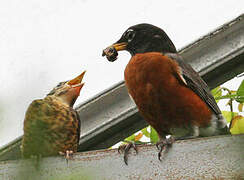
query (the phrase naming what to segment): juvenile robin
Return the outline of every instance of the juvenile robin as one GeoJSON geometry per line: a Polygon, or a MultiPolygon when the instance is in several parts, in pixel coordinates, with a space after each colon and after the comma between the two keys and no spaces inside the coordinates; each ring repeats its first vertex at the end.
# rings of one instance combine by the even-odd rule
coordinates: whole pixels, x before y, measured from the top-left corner
{"type": "MultiPolygon", "coordinates": [[[[183,60],[181,56],[177,53],[175,46],[165,32],[161,29],[150,24],[139,24],[128,28],[117,42],[103,50],[103,56],[106,56],[108,60],[112,62],[116,60],[118,55],[118,51],[125,50],[129,52],[132,56],[124,71],[125,83],[131,96],[135,102],[140,112],[146,121],[157,131],[160,141],[156,144],[159,150],[158,156],[159,160],[164,147],[170,147],[174,140],[194,138],[201,136],[210,136],[224,134],[229,134],[228,129],[226,125],[226,121],[222,115],[220,110],[215,101],[207,85],[193,68],[183,60]],[[172,135],[171,138],[166,138],[167,135],[172,135]]],[[[126,148],[124,155],[125,161],[127,165],[127,156],[129,148],[126,148]]],[[[134,147],[130,145],[128,147],[134,147]]]]}
{"type": "Polygon", "coordinates": [[[32,156],[40,157],[47,156],[52,156],[60,154],[65,155],[66,159],[68,159],[72,153],[76,152],[78,146],[80,135],[80,121],[79,117],[77,113],[73,108],[74,103],[80,94],[80,92],[84,84],[82,81],[85,71],[75,78],[69,81],[59,83],[47,96],[43,99],[34,100],[29,106],[25,115],[24,124],[24,132],[21,149],[23,158],[28,158],[32,156]]]}

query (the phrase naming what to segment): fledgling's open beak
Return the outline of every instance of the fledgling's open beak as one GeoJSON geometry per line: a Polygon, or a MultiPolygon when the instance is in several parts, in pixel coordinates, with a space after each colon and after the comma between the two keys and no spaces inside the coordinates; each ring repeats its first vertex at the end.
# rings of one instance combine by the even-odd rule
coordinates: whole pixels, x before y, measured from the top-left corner
{"type": "Polygon", "coordinates": [[[85,73],[87,72],[85,71],[83,71],[80,75],[73,79],[67,82],[67,84],[71,86],[73,88],[77,89],[79,92],[81,89],[84,85],[84,83],[82,81],[83,78],[85,73]]]}
{"type": "Polygon", "coordinates": [[[129,43],[123,42],[118,42],[110,46],[103,50],[102,56],[106,56],[107,60],[112,62],[116,60],[118,55],[118,51],[125,50],[128,44],[129,43]]]}

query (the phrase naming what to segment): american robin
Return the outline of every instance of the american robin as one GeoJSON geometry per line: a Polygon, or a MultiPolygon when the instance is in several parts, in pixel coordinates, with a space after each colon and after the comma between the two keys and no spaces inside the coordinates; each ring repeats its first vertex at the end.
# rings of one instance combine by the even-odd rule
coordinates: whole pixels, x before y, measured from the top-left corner
{"type": "Polygon", "coordinates": [[[75,102],[79,95],[84,83],[81,82],[85,73],[85,71],[75,78],[69,81],[59,83],[47,96],[43,99],[34,100],[29,106],[25,115],[24,126],[24,134],[21,149],[23,158],[28,158],[32,156],[36,157],[51,156],[61,154],[65,155],[67,160],[72,153],[77,151],[80,135],[80,121],[79,117],[77,113],[73,108],[75,102]]]}
{"type": "MultiPolygon", "coordinates": [[[[194,138],[200,136],[209,136],[229,133],[226,125],[226,121],[222,115],[220,110],[215,101],[207,85],[193,68],[182,59],[171,40],[163,30],[150,24],[140,24],[129,27],[118,41],[104,50],[103,51],[103,56],[106,56],[108,60],[112,62],[116,60],[118,55],[117,51],[127,50],[132,56],[124,72],[125,83],[131,96],[135,102],[140,112],[146,121],[157,131],[160,141],[156,144],[159,149],[158,159],[160,159],[162,149],[169,146],[175,141],[173,140],[194,138]],[[166,138],[167,135],[174,135],[170,138],[166,138]]],[[[126,157],[128,152],[124,153],[126,157]]]]}

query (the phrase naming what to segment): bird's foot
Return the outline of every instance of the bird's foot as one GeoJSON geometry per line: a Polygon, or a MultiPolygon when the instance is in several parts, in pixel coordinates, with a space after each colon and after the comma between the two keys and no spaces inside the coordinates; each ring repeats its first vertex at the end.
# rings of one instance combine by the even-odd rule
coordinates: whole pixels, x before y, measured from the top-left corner
{"type": "Polygon", "coordinates": [[[175,139],[171,136],[170,138],[162,139],[158,142],[156,144],[157,149],[159,150],[158,154],[158,158],[161,162],[161,154],[164,148],[166,148],[167,151],[167,148],[171,147],[172,145],[175,141],[175,139]]]}
{"type": "Polygon", "coordinates": [[[135,142],[125,141],[126,143],[119,146],[118,151],[120,154],[121,152],[124,153],[124,161],[127,166],[128,164],[128,157],[129,151],[132,147],[135,151],[137,155],[138,152],[135,142]]]}
{"type": "Polygon", "coordinates": [[[71,159],[73,155],[73,151],[71,150],[66,150],[65,152],[61,152],[60,150],[59,154],[65,157],[67,164],[69,159],[70,160],[71,159]]]}

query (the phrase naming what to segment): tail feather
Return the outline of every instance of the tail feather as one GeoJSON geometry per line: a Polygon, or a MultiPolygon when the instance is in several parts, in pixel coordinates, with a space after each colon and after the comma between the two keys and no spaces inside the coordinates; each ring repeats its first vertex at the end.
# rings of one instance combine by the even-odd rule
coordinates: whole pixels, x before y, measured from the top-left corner
{"type": "Polygon", "coordinates": [[[225,128],[219,129],[219,134],[222,135],[226,135],[231,134],[229,129],[228,126],[223,127],[225,128]]]}
{"type": "Polygon", "coordinates": [[[218,120],[218,127],[219,133],[220,135],[224,135],[231,134],[229,128],[228,128],[226,119],[224,118],[222,114],[220,114],[217,116],[218,120]]]}

